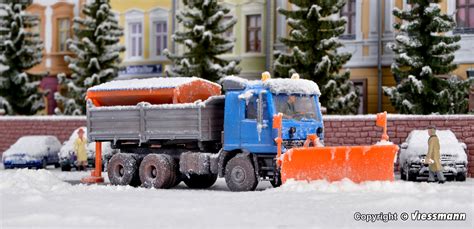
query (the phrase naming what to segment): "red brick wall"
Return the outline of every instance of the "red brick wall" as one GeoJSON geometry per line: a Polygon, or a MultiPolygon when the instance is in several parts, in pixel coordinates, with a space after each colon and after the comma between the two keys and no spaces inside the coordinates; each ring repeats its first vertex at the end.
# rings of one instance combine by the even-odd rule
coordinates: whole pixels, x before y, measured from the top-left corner
{"type": "MultiPolygon", "coordinates": [[[[469,172],[472,178],[474,175],[474,115],[455,115],[451,116],[447,115],[432,116],[396,115],[388,115],[388,133],[391,141],[397,144],[401,144],[412,129],[423,129],[430,125],[434,125],[439,129],[451,129],[456,135],[459,140],[465,142],[468,148],[469,172]]],[[[4,151],[20,137],[26,135],[54,135],[58,137],[60,141],[66,140],[75,128],[86,125],[85,117],[55,117],[42,116],[38,117],[0,117],[0,152],[4,151]]],[[[328,115],[324,117],[325,133],[325,144],[329,146],[340,145],[350,145],[373,144],[380,140],[382,129],[375,125],[375,115],[355,116],[332,116],[328,115]]]]}
{"type": "Polygon", "coordinates": [[[26,135],[56,135],[60,141],[63,142],[67,139],[76,128],[86,125],[85,117],[72,117],[50,116],[39,116],[35,117],[0,117],[0,155],[4,151],[19,138],[26,135]]]}
{"type": "MultiPolygon", "coordinates": [[[[467,145],[468,151],[468,171],[471,177],[474,177],[474,115],[430,115],[426,116],[410,115],[388,115],[388,133],[390,140],[396,144],[401,144],[412,130],[417,129],[424,129],[430,125],[435,125],[439,130],[449,129],[455,133],[456,137],[467,145]]],[[[324,117],[325,135],[325,144],[329,146],[342,145],[350,145],[373,144],[380,140],[382,132],[382,128],[377,127],[375,124],[376,115],[354,116],[331,116],[329,115],[324,117]]]]}

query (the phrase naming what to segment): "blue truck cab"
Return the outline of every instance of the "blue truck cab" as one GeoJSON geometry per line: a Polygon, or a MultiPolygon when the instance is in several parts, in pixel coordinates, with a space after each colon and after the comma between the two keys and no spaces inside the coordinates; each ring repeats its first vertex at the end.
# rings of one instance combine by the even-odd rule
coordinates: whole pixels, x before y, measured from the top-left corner
{"type": "Polygon", "coordinates": [[[242,155],[247,155],[252,161],[257,172],[261,178],[270,180],[274,186],[279,185],[279,173],[274,159],[277,153],[277,146],[274,140],[277,136],[277,130],[272,128],[273,116],[279,113],[283,113],[282,132],[283,143],[282,148],[283,153],[289,148],[302,146],[309,134],[315,134],[319,137],[320,141],[324,141],[324,129],[319,98],[320,94],[317,84],[309,80],[297,79],[271,79],[251,81],[236,77],[228,77],[223,80],[222,84],[225,91],[224,127],[223,148],[221,154],[232,153],[242,155]]]}

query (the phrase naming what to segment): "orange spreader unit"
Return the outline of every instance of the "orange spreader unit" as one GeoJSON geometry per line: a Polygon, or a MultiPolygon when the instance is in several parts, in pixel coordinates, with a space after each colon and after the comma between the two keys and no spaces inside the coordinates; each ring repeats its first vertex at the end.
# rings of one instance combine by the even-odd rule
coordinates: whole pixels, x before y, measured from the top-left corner
{"type": "Polygon", "coordinates": [[[300,180],[307,181],[324,179],[331,182],[341,180],[347,178],[357,183],[365,181],[394,181],[394,162],[398,149],[398,145],[373,145],[371,146],[353,146],[321,147],[294,148],[287,151],[283,156],[281,167],[281,175],[283,184],[288,179],[300,180]]]}
{"type": "MultiPolygon", "coordinates": [[[[88,90],[86,98],[92,101],[95,106],[101,106],[134,105],[141,102],[147,102],[153,104],[167,104],[188,103],[192,103],[198,100],[205,100],[212,96],[221,95],[221,86],[206,80],[195,78],[182,79],[178,78],[153,78],[155,79],[129,80],[130,87],[126,87],[122,86],[114,88],[114,82],[105,83],[109,85],[95,87],[88,90]],[[151,84],[141,88],[139,87],[134,87],[134,83],[143,85],[148,83],[151,84]]],[[[122,80],[121,84],[123,85],[126,82],[122,80]]]]}

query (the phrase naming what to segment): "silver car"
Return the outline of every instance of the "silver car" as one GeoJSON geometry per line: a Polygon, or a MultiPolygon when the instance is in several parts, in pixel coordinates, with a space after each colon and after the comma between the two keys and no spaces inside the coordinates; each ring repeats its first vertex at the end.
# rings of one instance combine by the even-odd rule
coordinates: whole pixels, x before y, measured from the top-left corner
{"type": "MultiPolygon", "coordinates": [[[[415,181],[419,178],[428,176],[429,169],[427,164],[421,163],[421,159],[425,159],[428,149],[428,142],[429,136],[427,130],[413,130],[402,144],[399,157],[399,167],[401,175],[401,179],[411,181],[415,181]]],[[[443,167],[443,173],[448,179],[462,181],[466,181],[467,167],[467,148],[466,144],[459,141],[458,140],[453,132],[449,130],[437,130],[436,133],[439,139],[440,143],[441,163],[443,167]]]]}

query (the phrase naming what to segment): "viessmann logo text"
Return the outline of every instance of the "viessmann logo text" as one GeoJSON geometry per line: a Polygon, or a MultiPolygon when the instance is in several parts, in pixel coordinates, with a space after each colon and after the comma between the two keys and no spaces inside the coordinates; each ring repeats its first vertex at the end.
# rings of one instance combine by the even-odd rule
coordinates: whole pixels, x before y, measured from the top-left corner
{"type": "Polygon", "coordinates": [[[403,221],[411,220],[412,221],[466,221],[466,213],[451,213],[433,212],[425,213],[417,210],[411,213],[403,212],[399,214],[395,212],[394,213],[390,212],[385,213],[383,212],[372,214],[374,213],[366,213],[354,212],[354,218],[356,221],[375,222],[381,221],[382,222],[397,221],[400,219],[403,221]]]}

